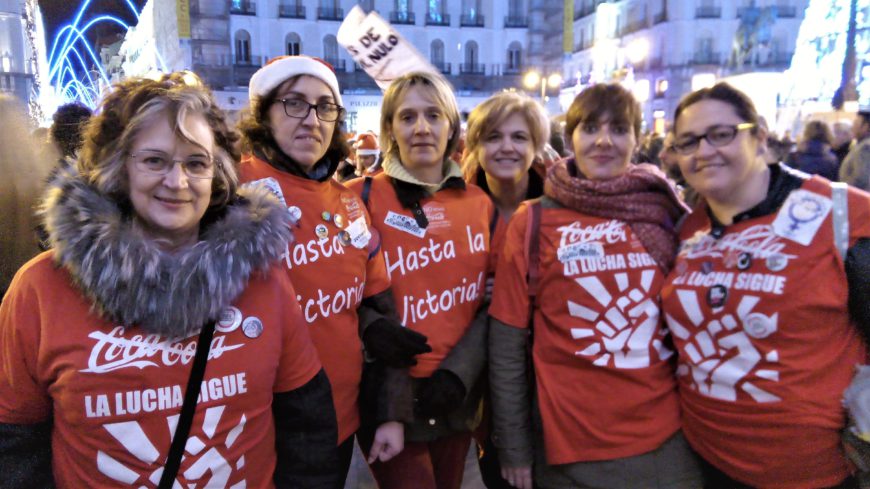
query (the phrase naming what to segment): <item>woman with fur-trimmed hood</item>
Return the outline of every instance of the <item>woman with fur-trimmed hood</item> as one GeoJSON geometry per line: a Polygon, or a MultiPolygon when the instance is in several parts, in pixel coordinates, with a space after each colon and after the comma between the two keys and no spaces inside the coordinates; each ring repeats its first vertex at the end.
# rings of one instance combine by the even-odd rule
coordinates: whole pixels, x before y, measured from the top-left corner
{"type": "Polygon", "coordinates": [[[176,73],[157,80],[135,79],[116,85],[87,129],[78,169],[60,174],[51,184],[44,203],[44,215],[52,249],[31,260],[18,272],[0,309],[0,487],[155,487],[162,477],[179,418],[198,342],[210,341],[203,380],[177,476],[167,483],[186,486],[327,488],[335,486],[337,431],[329,384],[311,341],[292,285],[275,263],[292,238],[287,210],[264,188],[239,188],[233,145],[238,137],[228,127],[212,96],[192,73],[176,73]]]}

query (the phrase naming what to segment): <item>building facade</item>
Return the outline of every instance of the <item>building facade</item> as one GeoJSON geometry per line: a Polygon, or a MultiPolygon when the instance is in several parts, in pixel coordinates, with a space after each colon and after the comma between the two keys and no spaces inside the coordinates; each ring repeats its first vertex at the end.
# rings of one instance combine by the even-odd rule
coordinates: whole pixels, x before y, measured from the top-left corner
{"type": "Polygon", "coordinates": [[[646,129],[663,132],[681,96],[697,88],[725,78],[747,91],[762,90],[766,84],[771,91],[757,94],[756,100],[776,105],[776,79],[789,67],[808,0],[625,0],[613,1],[573,0],[573,52],[564,64],[564,84],[561,100],[563,107],[580,90],[591,82],[621,80],[629,86],[643,105],[646,129]]]}
{"type": "MultiPolygon", "coordinates": [[[[10,93],[28,104],[34,95],[34,89],[36,66],[32,43],[28,36],[28,15],[26,15],[26,5],[24,0],[0,0],[0,92],[10,93]]],[[[30,22],[36,22],[33,18],[34,13],[30,12],[30,22]]]]}

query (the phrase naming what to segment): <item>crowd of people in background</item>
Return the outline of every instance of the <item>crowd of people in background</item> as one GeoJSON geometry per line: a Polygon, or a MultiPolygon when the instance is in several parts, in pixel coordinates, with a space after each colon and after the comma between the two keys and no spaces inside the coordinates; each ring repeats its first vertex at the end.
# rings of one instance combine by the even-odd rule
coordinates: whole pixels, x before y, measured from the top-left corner
{"type": "Polygon", "coordinates": [[[723,82],[684,95],[665,134],[643,132],[641,108],[630,91],[615,83],[596,83],[576,95],[561,123],[552,121],[538,101],[512,90],[492,95],[462,118],[453,89],[442,76],[426,72],[405,73],[384,92],[378,131],[347,133],[341,91],[332,67],[316,57],[283,55],[264,64],[250,79],[250,105],[233,128],[207,87],[191,71],[127,80],[113,86],[95,111],[76,103],[59,107],[48,130],[32,131],[21,101],[0,95],[0,160],[4,175],[0,198],[0,487],[208,486],[342,489],[356,444],[360,447],[380,488],[460,489],[468,446],[477,445],[482,480],[489,489],[636,488],[859,488],[870,476],[870,407],[861,400],[870,383],[854,375],[866,358],[870,324],[870,112],[860,110],[851,121],[806,120],[796,141],[774,134],[746,95],[723,82]]]}

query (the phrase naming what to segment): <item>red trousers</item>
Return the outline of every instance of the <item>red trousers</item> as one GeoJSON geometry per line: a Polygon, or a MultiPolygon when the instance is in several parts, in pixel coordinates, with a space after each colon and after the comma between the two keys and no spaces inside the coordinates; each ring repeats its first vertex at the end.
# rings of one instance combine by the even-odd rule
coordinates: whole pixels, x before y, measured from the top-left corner
{"type": "Polygon", "coordinates": [[[406,442],[404,450],[388,462],[376,462],[369,466],[380,489],[460,489],[463,477],[465,462],[470,446],[471,433],[467,432],[443,437],[431,442],[406,442]]]}

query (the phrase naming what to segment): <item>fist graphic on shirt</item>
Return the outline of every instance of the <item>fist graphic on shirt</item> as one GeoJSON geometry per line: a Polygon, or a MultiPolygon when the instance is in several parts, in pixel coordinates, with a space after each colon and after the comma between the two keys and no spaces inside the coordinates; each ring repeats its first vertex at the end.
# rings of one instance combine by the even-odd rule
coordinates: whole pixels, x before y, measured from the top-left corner
{"type": "Polygon", "coordinates": [[[593,328],[571,328],[572,337],[585,343],[591,341],[584,349],[576,351],[576,355],[594,358],[593,364],[602,367],[610,365],[620,369],[634,369],[649,367],[653,350],[662,361],[674,353],[661,342],[667,332],[659,326],[659,306],[648,294],[655,274],[655,270],[644,270],[641,275],[640,287],[630,286],[628,273],[614,273],[617,291],[610,292],[597,276],[592,275],[575,279],[576,283],[596,302],[583,301],[585,304],[600,306],[593,309],[570,300],[567,302],[569,314],[593,324],[593,328]]]}

